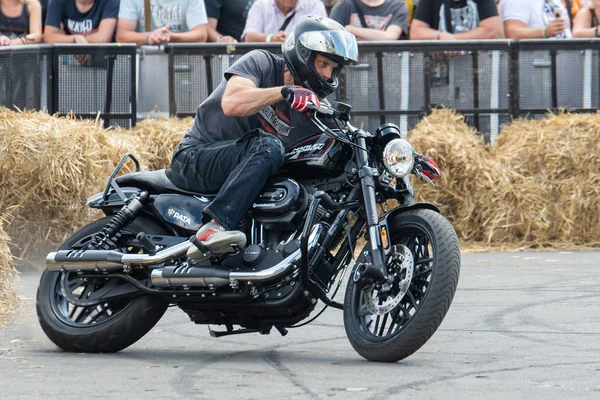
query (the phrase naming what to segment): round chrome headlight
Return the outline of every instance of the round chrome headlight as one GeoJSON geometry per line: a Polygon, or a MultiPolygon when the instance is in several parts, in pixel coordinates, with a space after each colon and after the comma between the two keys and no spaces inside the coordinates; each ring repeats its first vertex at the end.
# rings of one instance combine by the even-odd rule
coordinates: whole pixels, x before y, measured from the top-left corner
{"type": "Polygon", "coordinates": [[[383,161],[387,171],[396,177],[401,178],[405,177],[412,171],[414,164],[414,151],[411,145],[405,139],[394,139],[389,142],[384,149],[383,154],[383,161]]]}

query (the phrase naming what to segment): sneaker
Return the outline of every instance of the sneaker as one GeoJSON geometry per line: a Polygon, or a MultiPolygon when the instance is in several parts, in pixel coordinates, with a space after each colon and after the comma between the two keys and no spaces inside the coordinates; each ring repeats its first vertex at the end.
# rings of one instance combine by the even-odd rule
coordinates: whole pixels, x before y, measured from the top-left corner
{"type": "MultiPolygon", "coordinates": [[[[244,233],[240,231],[227,231],[215,220],[213,220],[201,226],[196,235],[199,241],[209,250],[211,254],[219,254],[232,253],[236,251],[233,245],[243,249],[246,243],[246,237],[244,233]]],[[[195,246],[193,246],[188,249],[187,254],[188,260],[193,260],[197,262],[205,261],[208,257],[202,253],[202,251],[195,246]]]]}

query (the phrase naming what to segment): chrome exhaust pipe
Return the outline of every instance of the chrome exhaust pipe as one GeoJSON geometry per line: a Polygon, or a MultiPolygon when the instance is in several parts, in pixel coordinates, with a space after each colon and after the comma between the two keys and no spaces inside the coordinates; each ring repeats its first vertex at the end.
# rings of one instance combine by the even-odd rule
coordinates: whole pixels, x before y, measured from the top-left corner
{"type": "MultiPolygon", "coordinates": [[[[208,267],[187,267],[175,269],[170,267],[164,268],[159,268],[152,271],[151,276],[152,284],[157,287],[200,286],[221,286],[230,283],[231,280],[242,280],[246,282],[258,282],[271,280],[286,273],[297,262],[301,260],[301,249],[298,249],[290,255],[272,267],[259,271],[229,271],[220,269],[218,270],[208,267]]],[[[313,227],[309,236],[308,250],[311,255],[319,239],[323,229],[322,225],[318,224],[313,227]]]]}
{"type": "MultiPolygon", "coordinates": [[[[46,259],[46,267],[48,271],[56,272],[64,270],[75,272],[101,272],[105,273],[122,271],[125,265],[157,265],[185,255],[187,251],[193,245],[189,240],[160,251],[153,255],[141,254],[126,254],[109,250],[60,250],[56,252],[49,253],[46,259]]],[[[271,268],[260,271],[231,271],[228,279],[234,279],[252,281],[264,281],[272,279],[285,273],[292,265],[301,259],[301,249],[299,249],[271,268]]],[[[318,224],[313,227],[309,236],[308,250],[310,255],[317,243],[323,229],[322,225],[318,224]]],[[[152,280],[162,281],[167,285],[167,279],[163,274],[163,269],[158,268],[152,274],[152,280]]],[[[199,274],[201,276],[181,275],[191,281],[197,278],[206,280],[206,278],[216,278],[213,274],[204,272],[199,274]]]]}
{"type": "Polygon", "coordinates": [[[46,259],[46,267],[48,271],[59,271],[64,270],[78,272],[117,272],[123,270],[123,265],[147,265],[160,264],[165,262],[185,255],[190,246],[193,246],[192,242],[186,241],[181,243],[160,251],[153,255],[143,254],[126,254],[115,251],[93,250],[60,250],[56,252],[49,253],[46,259]]]}

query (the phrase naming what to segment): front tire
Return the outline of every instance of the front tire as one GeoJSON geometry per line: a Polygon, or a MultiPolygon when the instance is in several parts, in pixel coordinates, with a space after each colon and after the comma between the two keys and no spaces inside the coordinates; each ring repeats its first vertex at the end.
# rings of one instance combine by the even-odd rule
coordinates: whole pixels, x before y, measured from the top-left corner
{"type": "MultiPolygon", "coordinates": [[[[159,321],[169,305],[164,299],[156,296],[144,295],[113,300],[87,307],[80,307],[70,303],[63,290],[68,290],[69,294],[77,296],[92,290],[115,290],[112,286],[126,284],[116,279],[89,279],[85,281],[72,272],[52,272],[45,270],[41,277],[36,299],[36,310],[41,327],[51,341],[63,350],[73,352],[110,353],[119,351],[133,344],[148,332],[159,321]]],[[[110,221],[111,217],[105,217],[87,225],[65,241],[60,250],[81,248],[110,221]]],[[[165,234],[164,230],[148,219],[138,218],[126,229],[134,233],[143,232],[151,234],[165,234]]],[[[141,249],[132,246],[126,246],[123,237],[115,242],[115,248],[125,252],[137,252],[141,249]]]]}
{"type": "Polygon", "coordinates": [[[452,302],[458,281],[460,266],[460,250],[457,236],[451,224],[439,213],[426,209],[418,209],[404,212],[388,223],[391,235],[391,245],[395,246],[396,258],[392,257],[395,251],[390,253],[386,262],[389,274],[395,276],[391,289],[371,286],[360,289],[351,277],[348,283],[344,303],[344,324],[348,339],[355,350],[363,357],[370,361],[395,362],[410,356],[426,343],[441,324],[452,302]],[[394,260],[405,260],[402,264],[394,260]]]}

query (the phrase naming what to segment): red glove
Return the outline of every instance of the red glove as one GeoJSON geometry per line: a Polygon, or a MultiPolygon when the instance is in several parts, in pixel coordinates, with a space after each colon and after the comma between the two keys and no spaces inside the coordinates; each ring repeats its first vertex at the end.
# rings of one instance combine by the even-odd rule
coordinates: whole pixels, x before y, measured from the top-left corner
{"type": "Polygon", "coordinates": [[[312,103],[317,106],[320,106],[320,101],[316,95],[312,91],[307,89],[300,86],[294,86],[286,85],[281,89],[281,93],[283,97],[287,102],[291,104],[291,107],[301,112],[305,112],[308,108],[308,104],[312,103]]]}
{"type": "Polygon", "coordinates": [[[431,157],[427,156],[426,156],[424,157],[423,158],[423,166],[422,173],[426,176],[432,181],[436,179],[440,176],[441,176],[441,172],[435,161],[431,157]]]}

